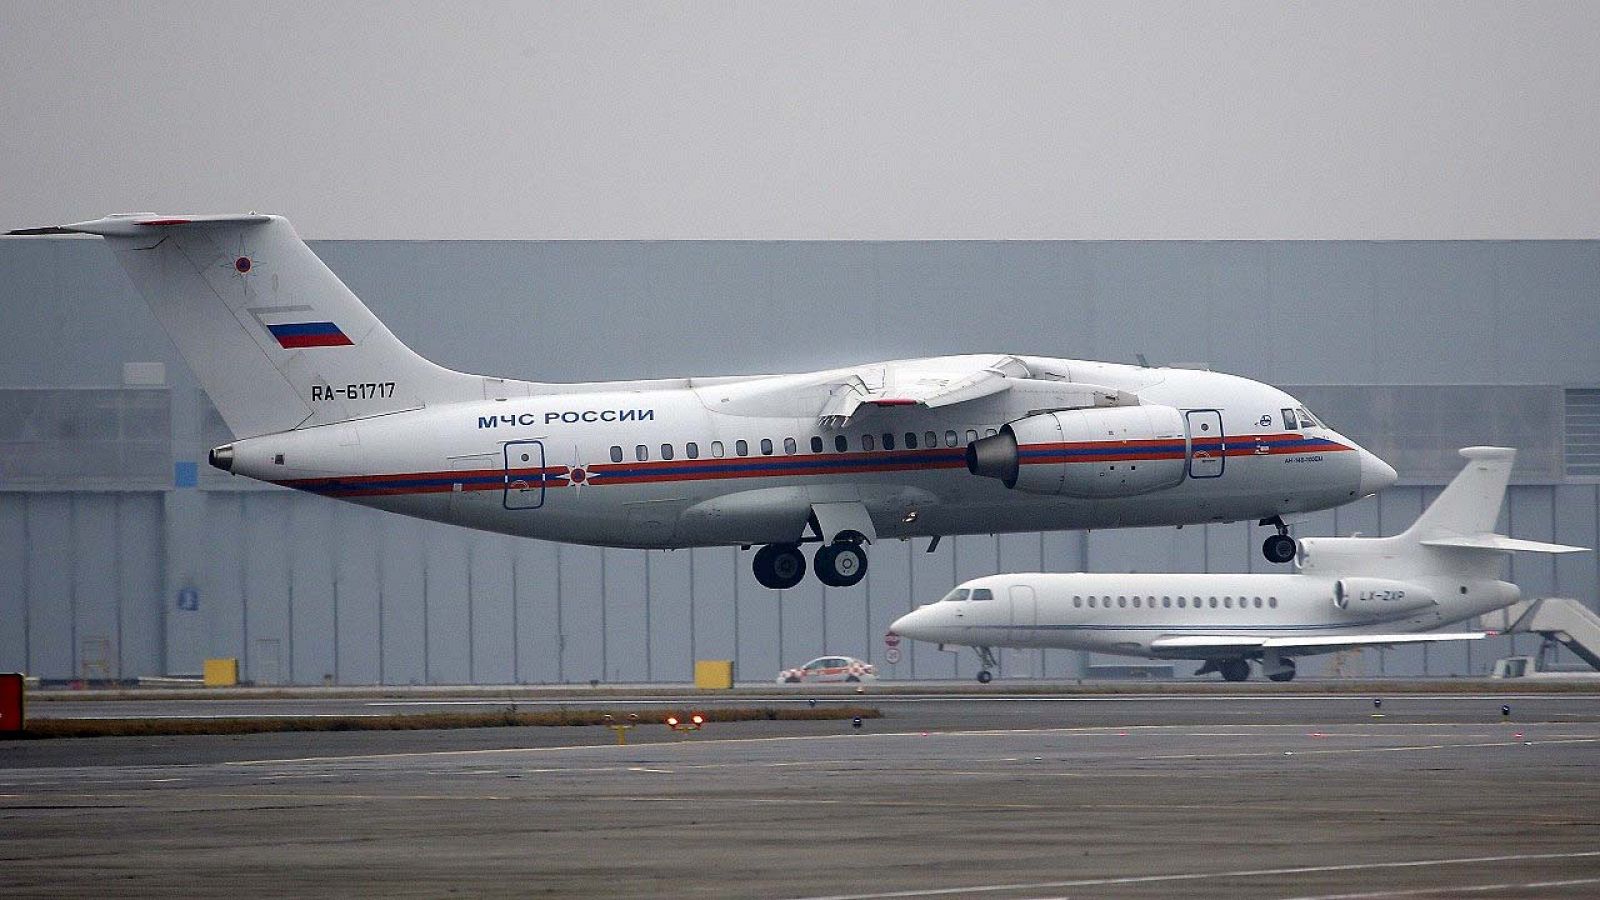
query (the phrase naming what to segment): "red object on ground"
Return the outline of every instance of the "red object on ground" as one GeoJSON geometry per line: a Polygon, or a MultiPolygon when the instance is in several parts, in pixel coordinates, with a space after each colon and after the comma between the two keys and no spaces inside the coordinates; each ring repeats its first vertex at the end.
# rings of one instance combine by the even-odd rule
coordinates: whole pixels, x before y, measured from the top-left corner
{"type": "Polygon", "coordinates": [[[24,726],[24,680],[21,674],[8,673],[0,675],[0,731],[21,731],[24,726]]]}

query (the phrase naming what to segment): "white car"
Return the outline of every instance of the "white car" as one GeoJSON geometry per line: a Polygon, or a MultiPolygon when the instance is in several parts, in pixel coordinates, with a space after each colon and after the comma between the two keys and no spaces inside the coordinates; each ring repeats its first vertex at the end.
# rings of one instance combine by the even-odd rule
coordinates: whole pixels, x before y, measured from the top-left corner
{"type": "Polygon", "coordinates": [[[825,682],[859,682],[876,680],[875,667],[860,660],[848,657],[827,656],[815,659],[799,667],[782,671],[776,679],[778,683],[825,682]]]}

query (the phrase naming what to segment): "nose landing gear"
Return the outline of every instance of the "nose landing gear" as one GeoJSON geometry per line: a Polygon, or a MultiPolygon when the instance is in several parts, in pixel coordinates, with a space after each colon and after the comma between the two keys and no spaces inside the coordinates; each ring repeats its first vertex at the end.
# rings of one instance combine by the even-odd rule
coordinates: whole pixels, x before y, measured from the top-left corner
{"type": "Polygon", "coordinates": [[[1265,558],[1270,562],[1279,564],[1286,563],[1294,559],[1297,548],[1295,540],[1288,533],[1288,528],[1279,515],[1259,520],[1259,525],[1274,525],[1278,533],[1267,538],[1262,545],[1262,551],[1265,558]]]}
{"type": "Polygon", "coordinates": [[[976,677],[979,683],[988,684],[994,677],[990,670],[999,668],[999,663],[991,648],[986,646],[974,647],[979,657],[981,668],[976,677]]]}

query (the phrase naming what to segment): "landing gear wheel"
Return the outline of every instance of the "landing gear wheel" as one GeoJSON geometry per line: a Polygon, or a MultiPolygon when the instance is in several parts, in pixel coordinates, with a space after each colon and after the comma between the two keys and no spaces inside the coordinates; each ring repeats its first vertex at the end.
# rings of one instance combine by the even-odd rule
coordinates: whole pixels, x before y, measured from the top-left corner
{"type": "Polygon", "coordinates": [[[1221,662],[1218,667],[1224,679],[1230,682],[1242,682],[1248,680],[1250,673],[1250,666],[1248,661],[1244,659],[1229,659],[1221,662]]]}
{"type": "Polygon", "coordinates": [[[979,683],[984,684],[988,684],[992,679],[992,674],[986,670],[980,670],[976,676],[979,683]]]}
{"type": "Polygon", "coordinates": [[[1270,681],[1281,683],[1292,681],[1296,673],[1295,664],[1292,659],[1283,659],[1279,662],[1283,668],[1276,672],[1268,676],[1270,681]]]}
{"type": "Polygon", "coordinates": [[[837,541],[817,549],[814,559],[816,575],[823,584],[833,587],[848,587],[856,585],[863,579],[867,569],[867,558],[861,544],[849,541],[837,541]]]}
{"type": "Polygon", "coordinates": [[[1296,555],[1296,541],[1287,534],[1277,534],[1267,537],[1262,546],[1262,551],[1265,558],[1270,562],[1280,564],[1290,562],[1296,555]]]}
{"type": "Polygon", "coordinates": [[[807,567],[805,558],[798,545],[790,544],[771,544],[764,547],[756,553],[752,564],[753,574],[764,587],[777,590],[793,588],[804,579],[807,567]]]}

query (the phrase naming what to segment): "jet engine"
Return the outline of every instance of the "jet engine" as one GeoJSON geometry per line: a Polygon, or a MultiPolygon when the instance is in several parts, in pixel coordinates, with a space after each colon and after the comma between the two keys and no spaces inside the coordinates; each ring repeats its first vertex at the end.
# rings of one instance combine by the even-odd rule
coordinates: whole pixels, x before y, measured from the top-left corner
{"type": "Polygon", "coordinates": [[[1176,408],[1152,405],[1058,411],[1032,415],[1004,426],[998,434],[971,443],[966,450],[967,469],[975,475],[1000,479],[1007,487],[1031,493],[1059,495],[1092,499],[1134,496],[1175,486],[1184,479],[1187,446],[1183,417],[1176,408]]]}
{"type": "Polygon", "coordinates": [[[1335,581],[1333,601],[1336,608],[1354,617],[1378,621],[1396,618],[1437,605],[1438,601],[1430,592],[1418,584],[1384,579],[1355,577],[1335,581]]]}

